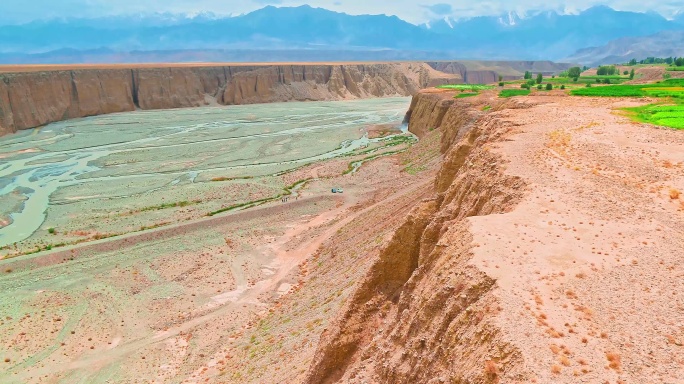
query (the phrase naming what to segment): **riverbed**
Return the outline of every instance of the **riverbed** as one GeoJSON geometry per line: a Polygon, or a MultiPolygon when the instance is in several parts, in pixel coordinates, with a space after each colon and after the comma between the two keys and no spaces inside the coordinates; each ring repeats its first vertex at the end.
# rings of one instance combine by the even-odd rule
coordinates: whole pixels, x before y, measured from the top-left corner
{"type": "Polygon", "coordinates": [[[379,99],[333,102],[283,103],[122,113],[66,121],[0,138],[0,248],[18,243],[28,249],[48,247],[57,242],[68,242],[78,238],[101,237],[167,224],[168,209],[194,208],[196,214],[279,194],[283,187],[280,175],[296,168],[381,145],[387,138],[369,139],[363,128],[373,125],[400,123],[408,106],[409,98],[379,99]]]}

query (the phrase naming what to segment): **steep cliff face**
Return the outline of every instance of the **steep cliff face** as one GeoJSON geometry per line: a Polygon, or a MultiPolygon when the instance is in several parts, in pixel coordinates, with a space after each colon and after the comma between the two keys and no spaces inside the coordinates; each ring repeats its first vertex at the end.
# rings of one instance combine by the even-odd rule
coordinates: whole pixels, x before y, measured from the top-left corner
{"type": "Polygon", "coordinates": [[[448,83],[489,83],[497,81],[500,74],[507,80],[520,77],[524,68],[540,68],[546,70],[555,70],[553,66],[531,62],[503,63],[459,62],[415,63],[284,65],[191,66],[182,67],[115,69],[88,69],[0,74],[0,135],[43,125],[60,120],[125,111],[193,107],[207,104],[213,98],[220,104],[226,105],[288,101],[332,100],[390,96],[410,96],[422,89],[448,83]]]}
{"type": "Polygon", "coordinates": [[[416,207],[386,245],[339,317],[323,336],[308,375],[308,383],[355,382],[413,383],[480,383],[495,382],[502,376],[523,380],[526,376],[520,352],[508,342],[491,319],[498,310],[497,300],[493,292],[496,282],[470,263],[473,245],[467,217],[507,212],[522,196],[523,182],[502,172],[502,160],[487,149],[488,144],[497,142],[508,129],[505,124],[460,101],[443,101],[451,97],[424,91],[414,97],[409,117],[411,131],[419,135],[424,134],[426,127],[440,128],[442,135],[443,163],[434,184],[434,196],[416,207]]]}
{"type": "Polygon", "coordinates": [[[547,76],[553,74],[560,72],[572,66],[566,63],[556,63],[548,61],[493,61],[489,62],[475,61],[463,61],[461,62],[429,62],[428,65],[438,71],[449,74],[456,74],[462,78],[464,83],[472,84],[489,83],[497,82],[500,76],[505,80],[512,80],[521,78],[525,71],[530,71],[536,73],[541,73],[547,76]]]}
{"type": "Polygon", "coordinates": [[[408,96],[427,86],[449,82],[460,82],[458,76],[440,73],[423,63],[391,64],[336,65],[291,65],[204,67],[83,70],[4,74],[0,75],[0,134],[39,126],[66,119],[126,111],[192,107],[207,104],[207,96],[216,98],[217,102],[224,105],[287,101],[332,100],[389,96],[408,96]]]}
{"type": "Polygon", "coordinates": [[[227,82],[219,102],[226,104],[260,103],[291,100],[305,101],[310,100],[329,100],[349,98],[361,98],[391,96],[408,96],[429,85],[432,80],[429,69],[424,65],[417,64],[412,66],[403,64],[377,64],[373,65],[351,65],[283,66],[260,68],[236,73],[227,82]]]}

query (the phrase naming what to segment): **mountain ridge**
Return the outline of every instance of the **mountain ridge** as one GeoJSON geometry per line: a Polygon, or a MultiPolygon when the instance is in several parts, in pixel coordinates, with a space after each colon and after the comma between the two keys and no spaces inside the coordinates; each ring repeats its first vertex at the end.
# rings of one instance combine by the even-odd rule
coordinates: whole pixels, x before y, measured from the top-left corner
{"type": "Polygon", "coordinates": [[[122,17],[91,19],[59,19],[33,22],[26,24],[0,26],[0,53],[40,54],[51,51],[69,49],[80,51],[106,49],[122,52],[141,51],[192,50],[295,50],[299,49],[394,50],[404,52],[451,52],[451,59],[533,60],[565,58],[582,48],[602,45],[616,38],[645,36],[668,30],[684,29],[684,15],[668,20],[660,14],[617,11],[607,7],[593,7],[575,15],[549,11],[520,15],[512,12],[496,16],[483,16],[466,19],[443,17],[428,24],[414,25],[395,16],[377,15],[352,15],[309,6],[289,7],[267,6],[253,12],[236,16],[225,17],[209,14],[186,15],[158,14],[149,17],[139,15],[129,19],[122,17]]]}
{"type": "Polygon", "coordinates": [[[684,56],[684,30],[675,30],[671,31],[663,31],[652,35],[633,38],[622,38],[610,41],[606,45],[581,49],[565,59],[574,62],[594,66],[602,64],[614,64],[625,63],[632,59],[640,60],[649,57],[679,57],[684,56]]]}

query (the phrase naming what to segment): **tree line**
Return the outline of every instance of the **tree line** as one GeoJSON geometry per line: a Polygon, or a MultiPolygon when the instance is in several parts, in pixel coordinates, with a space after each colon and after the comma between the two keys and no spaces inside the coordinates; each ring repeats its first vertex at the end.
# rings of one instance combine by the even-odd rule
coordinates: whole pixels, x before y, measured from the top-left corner
{"type": "Polygon", "coordinates": [[[653,57],[648,57],[648,58],[638,61],[635,59],[630,60],[627,65],[634,66],[638,64],[664,64],[678,66],[684,66],[684,57],[669,57],[665,58],[653,57]]]}

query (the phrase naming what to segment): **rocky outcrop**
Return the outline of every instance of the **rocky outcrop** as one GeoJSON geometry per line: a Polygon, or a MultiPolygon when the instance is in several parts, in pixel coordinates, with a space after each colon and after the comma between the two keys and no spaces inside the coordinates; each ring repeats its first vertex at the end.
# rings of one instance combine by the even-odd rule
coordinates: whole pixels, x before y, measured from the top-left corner
{"type": "Polygon", "coordinates": [[[186,66],[182,67],[115,69],[87,69],[0,74],[0,135],[39,126],[66,119],[126,111],[194,107],[211,103],[213,99],[223,105],[293,101],[330,100],[391,96],[409,96],[424,88],[449,83],[489,83],[497,81],[503,70],[505,79],[518,78],[522,73],[515,68],[540,66],[534,62],[523,62],[508,66],[498,63],[492,67],[471,62],[456,62],[416,63],[392,63],[333,65],[316,64],[302,65],[186,66]]]}
{"type": "Polygon", "coordinates": [[[433,198],[425,200],[413,210],[382,251],[338,318],[323,335],[308,375],[307,383],[358,382],[401,383],[494,383],[504,376],[520,382],[527,382],[521,354],[502,334],[492,319],[499,309],[494,292],[497,282],[469,263],[473,246],[467,217],[500,213],[510,210],[522,196],[523,183],[517,178],[502,173],[502,160],[486,148],[487,144],[498,141],[507,130],[505,124],[463,101],[453,100],[448,93],[421,92],[414,98],[409,115],[410,130],[418,135],[424,135],[427,127],[439,128],[442,133],[443,162],[435,181],[433,198]]]}

